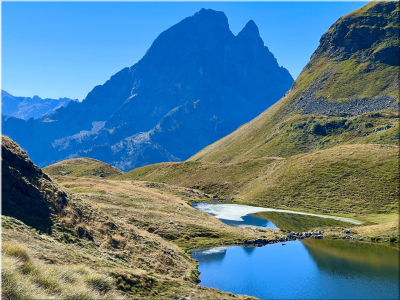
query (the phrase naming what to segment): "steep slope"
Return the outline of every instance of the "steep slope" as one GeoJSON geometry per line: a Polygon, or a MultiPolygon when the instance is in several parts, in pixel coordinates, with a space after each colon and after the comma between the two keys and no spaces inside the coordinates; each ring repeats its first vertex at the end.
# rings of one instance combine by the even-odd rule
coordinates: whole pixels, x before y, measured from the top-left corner
{"type": "Polygon", "coordinates": [[[26,224],[42,231],[49,231],[53,223],[51,219],[51,214],[59,214],[67,204],[67,195],[63,190],[59,189],[53,183],[49,177],[30,161],[26,153],[15,143],[7,137],[3,136],[2,139],[2,214],[22,220],[26,224]]]}
{"type": "Polygon", "coordinates": [[[257,231],[230,227],[211,216],[196,210],[183,202],[179,196],[184,190],[159,185],[160,190],[153,185],[107,180],[93,176],[89,178],[79,177],[57,176],[65,187],[58,184],[30,161],[26,153],[8,137],[2,136],[2,297],[6,299],[165,299],[189,297],[193,299],[255,299],[250,297],[234,295],[196,285],[198,278],[197,264],[185,250],[201,246],[241,242],[245,239],[266,237],[270,240],[282,237],[281,233],[277,235],[271,230],[257,231]],[[92,190],[105,189],[101,194],[82,191],[89,186],[92,190]],[[80,187],[81,193],[72,193],[67,187],[80,187]]]}
{"type": "Polygon", "coordinates": [[[19,142],[39,166],[45,166],[66,158],[89,157],[98,159],[125,171],[141,165],[165,161],[179,161],[184,160],[211,143],[221,138],[256,116],[280,98],[291,86],[293,79],[287,70],[279,66],[275,58],[262,41],[257,26],[250,20],[236,37],[230,30],[227,18],[223,12],[203,9],[160,34],[142,59],[132,67],[123,69],[112,77],[104,85],[95,87],[81,103],[73,102],[40,120],[24,121],[8,118],[3,121],[3,131],[19,142]]]}
{"type": "Polygon", "coordinates": [[[30,118],[34,118],[36,119],[52,113],[59,108],[67,106],[70,101],[79,101],[76,99],[63,98],[55,99],[48,99],[50,98],[43,99],[37,96],[31,97],[17,97],[13,96],[6,92],[7,91],[2,90],[1,92],[2,108],[2,114],[26,120],[30,118]]]}
{"type": "Polygon", "coordinates": [[[114,175],[119,175],[123,174],[123,172],[109,165],[97,160],[89,158],[79,158],[77,159],[72,159],[60,162],[49,166],[43,169],[45,173],[51,176],[57,175],[78,176],[76,177],[87,176],[106,177],[114,175]]]}
{"type": "Polygon", "coordinates": [[[399,74],[398,48],[399,2],[372,2],[341,18],[321,37],[320,44],[288,93],[280,101],[253,120],[226,137],[200,151],[189,159],[210,162],[224,162],[237,161],[265,156],[286,156],[349,143],[377,143],[397,145],[399,140],[398,128],[399,74]],[[376,111],[385,111],[380,113],[369,113],[376,111]]]}
{"type": "Polygon", "coordinates": [[[251,121],[245,124],[229,135],[202,150],[184,163],[170,163],[142,167],[125,174],[122,178],[170,183],[187,187],[198,187],[209,193],[217,193],[222,196],[240,197],[244,202],[271,207],[285,206],[293,209],[341,214],[361,214],[370,220],[375,220],[374,214],[393,214],[393,219],[398,219],[399,141],[399,79],[398,44],[399,2],[372,2],[341,18],[322,36],[319,46],[298,78],[282,99],[251,121]]]}

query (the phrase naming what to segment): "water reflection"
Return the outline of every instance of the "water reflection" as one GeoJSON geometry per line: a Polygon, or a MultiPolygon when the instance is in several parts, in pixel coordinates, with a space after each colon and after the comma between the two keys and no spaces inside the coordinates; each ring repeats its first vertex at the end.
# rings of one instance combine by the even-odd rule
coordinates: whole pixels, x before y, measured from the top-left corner
{"type": "Polygon", "coordinates": [[[226,255],[227,247],[216,247],[214,248],[207,249],[201,250],[197,250],[191,251],[192,257],[204,263],[211,262],[215,263],[216,262],[222,261],[226,255]]]}
{"type": "Polygon", "coordinates": [[[398,298],[399,292],[399,268],[398,249],[373,245],[340,241],[310,239],[300,241],[288,242],[286,246],[279,244],[274,244],[263,247],[246,247],[236,246],[224,248],[214,253],[203,250],[203,256],[192,256],[199,260],[199,266],[201,285],[216,288],[238,294],[246,294],[265,299],[389,299],[398,298]]]}
{"type": "Polygon", "coordinates": [[[295,214],[291,213],[273,212],[261,212],[252,215],[254,216],[268,220],[273,223],[278,227],[283,230],[288,230],[300,232],[309,230],[317,227],[332,226],[342,227],[347,228],[350,224],[345,222],[333,219],[324,218],[312,216],[295,214]]]}
{"type": "Polygon", "coordinates": [[[256,228],[260,227],[265,228],[277,228],[274,223],[265,218],[260,217],[253,215],[247,215],[242,217],[243,221],[236,221],[232,220],[220,219],[223,223],[233,226],[244,227],[249,227],[256,228]]]}
{"type": "Polygon", "coordinates": [[[361,275],[366,274],[382,277],[387,277],[398,278],[399,274],[399,251],[387,246],[364,243],[360,243],[349,241],[345,241],[323,240],[317,241],[309,239],[310,240],[303,240],[304,245],[315,262],[320,269],[330,273],[335,273],[347,276],[361,275]]]}
{"type": "Polygon", "coordinates": [[[254,251],[256,248],[254,247],[242,247],[244,251],[247,255],[251,255],[254,251]]]}

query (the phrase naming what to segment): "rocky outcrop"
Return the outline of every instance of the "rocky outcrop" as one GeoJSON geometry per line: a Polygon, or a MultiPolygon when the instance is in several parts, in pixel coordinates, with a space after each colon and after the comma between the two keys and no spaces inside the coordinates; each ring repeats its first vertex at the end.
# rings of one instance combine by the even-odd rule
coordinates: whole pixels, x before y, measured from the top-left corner
{"type": "Polygon", "coordinates": [[[399,45],[395,42],[399,35],[399,17],[398,2],[392,1],[384,3],[374,4],[367,8],[363,7],[353,13],[340,18],[320,39],[320,44],[314,53],[312,59],[319,56],[326,55],[332,58],[343,60],[353,57],[357,57],[363,60],[371,59],[375,61],[395,66],[399,66],[399,45]],[[389,42],[394,40],[394,43],[389,42]]]}
{"type": "Polygon", "coordinates": [[[279,99],[291,86],[293,79],[286,69],[279,66],[274,56],[265,45],[254,22],[250,20],[237,36],[230,31],[226,14],[205,8],[190,17],[186,18],[159,35],[145,55],[138,63],[115,74],[103,85],[95,87],[81,103],[73,102],[40,120],[30,121],[15,120],[10,118],[3,121],[3,130],[27,150],[32,160],[41,167],[64,159],[84,156],[99,159],[126,171],[145,164],[166,161],[184,160],[211,143],[228,134],[244,123],[252,119],[279,99]],[[105,124],[99,130],[98,124],[105,124]]]}
{"type": "Polygon", "coordinates": [[[299,111],[303,114],[319,114],[352,116],[370,112],[388,109],[398,109],[399,69],[399,2],[372,2],[367,5],[341,18],[331,26],[329,30],[322,36],[318,47],[294,84],[291,93],[292,98],[288,106],[288,113],[299,111]]]}
{"type": "Polygon", "coordinates": [[[2,136],[2,214],[13,217],[22,221],[26,224],[35,228],[41,231],[50,231],[53,224],[51,216],[60,212],[67,204],[67,196],[66,192],[59,188],[57,184],[53,183],[49,177],[39,168],[30,161],[26,153],[14,142],[6,136],[2,136]]]}

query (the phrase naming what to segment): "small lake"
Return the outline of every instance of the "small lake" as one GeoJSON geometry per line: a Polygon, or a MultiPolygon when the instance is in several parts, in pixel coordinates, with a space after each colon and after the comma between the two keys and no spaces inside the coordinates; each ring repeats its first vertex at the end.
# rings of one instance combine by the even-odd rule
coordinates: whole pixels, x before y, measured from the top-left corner
{"type": "Polygon", "coordinates": [[[191,205],[195,208],[212,215],[229,225],[233,226],[258,228],[262,227],[271,228],[279,228],[283,230],[299,231],[306,231],[318,227],[328,226],[347,227],[361,224],[363,222],[353,219],[328,215],[323,215],[286,210],[243,205],[233,204],[223,204],[202,202],[191,205]]]}
{"type": "Polygon", "coordinates": [[[262,299],[399,299],[399,253],[397,249],[386,246],[337,240],[323,240],[305,239],[300,241],[287,242],[283,247],[281,243],[258,247],[231,246],[192,251],[192,255],[199,263],[200,278],[202,286],[215,288],[236,294],[244,294],[262,299]]]}

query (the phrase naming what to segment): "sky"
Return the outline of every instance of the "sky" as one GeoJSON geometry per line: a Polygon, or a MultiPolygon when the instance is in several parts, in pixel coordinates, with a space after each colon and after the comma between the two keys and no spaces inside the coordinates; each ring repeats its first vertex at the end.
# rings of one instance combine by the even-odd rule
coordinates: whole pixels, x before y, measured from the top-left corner
{"type": "Polygon", "coordinates": [[[1,80],[2,88],[14,96],[30,96],[38,95],[43,98],[56,98],[65,97],[82,100],[97,85],[101,85],[122,68],[131,66],[140,60],[159,34],[186,17],[191,16],[202,8],[209,8],[222,11],[227,15],[232,33],[237,34],[251,18],[255,21],[265,44],[274,55],[280,65],[288,69],[293,77],[297,77],[318,45],[320,37],[336,21],[342,16],[362,6],[368,2],[2,2],[2,42],[1,51],[2,75],[1,80]]]}

